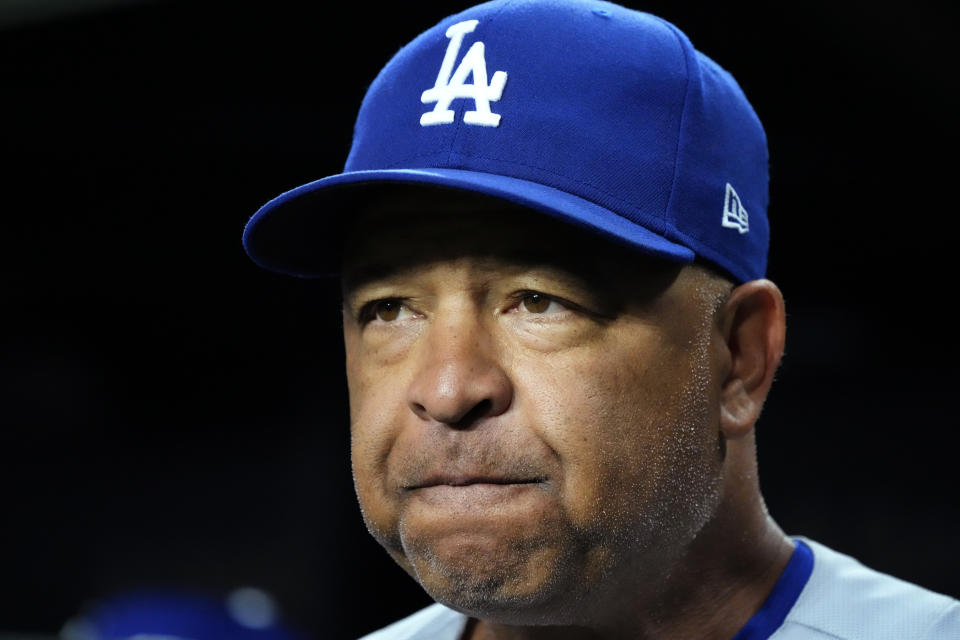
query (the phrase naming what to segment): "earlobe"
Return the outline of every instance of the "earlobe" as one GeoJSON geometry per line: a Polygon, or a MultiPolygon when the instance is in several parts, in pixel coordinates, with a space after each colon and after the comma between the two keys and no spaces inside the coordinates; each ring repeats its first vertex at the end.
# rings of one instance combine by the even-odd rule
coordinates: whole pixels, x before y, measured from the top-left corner
{"type": "Polygon", "coordinates": [[[743,284],[733,290],[723,308],[721,322],[721,328],[729,353],[729,370],[721,388],[720,405],[720,424],[723,435],[730,439],[740,438],[750,433],[759,416],[781,358],[785,341],[785,309],[782,294],[775,284],[768,280],[755,280],[743,284]]]}

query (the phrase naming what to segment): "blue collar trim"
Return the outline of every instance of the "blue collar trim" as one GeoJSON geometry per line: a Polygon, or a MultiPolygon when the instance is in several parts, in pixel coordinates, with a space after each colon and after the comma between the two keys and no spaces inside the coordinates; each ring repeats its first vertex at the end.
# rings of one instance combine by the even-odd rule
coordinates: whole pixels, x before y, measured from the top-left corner
{"type": "Polygon", "coordinates": [[[775,586],[761,607],[731,640],[767,640],[783,623],[789,612],[793,607],[806,584],[813,570],[814,558],[811,550],[802,540],[796,540],[795,549],[787,565],[775,586]]]}

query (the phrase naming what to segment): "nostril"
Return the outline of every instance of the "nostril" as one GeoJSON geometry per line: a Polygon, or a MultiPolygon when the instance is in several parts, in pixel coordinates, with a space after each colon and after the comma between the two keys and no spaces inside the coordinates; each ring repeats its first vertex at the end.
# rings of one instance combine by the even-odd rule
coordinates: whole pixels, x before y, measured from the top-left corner
{"type": "Polygon", "coordinates": [[[468,428],[480,418],[490,414],[493,406],[491,399],[484,399],[475,405],[457,421],[449,426],[456,428],[468,428]]]}

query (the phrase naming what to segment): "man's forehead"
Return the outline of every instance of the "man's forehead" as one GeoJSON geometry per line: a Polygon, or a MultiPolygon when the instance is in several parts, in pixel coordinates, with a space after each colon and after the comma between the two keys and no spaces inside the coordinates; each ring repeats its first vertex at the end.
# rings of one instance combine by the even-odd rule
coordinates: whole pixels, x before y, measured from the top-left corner
{"type": "Polygon", "coordinates": [[[635,278],[676,271],[678,264],[648,256],[619,242],[577,225],[502,199],[448,189],[405,189],[378,195],[355,212],[353,224],[345,236],[343,255],[343,272],[347,280],[382,276],[401,267],[470,257],[483,258],[527,266],[536,266],[568,270],[585,279],[635,278]]]}

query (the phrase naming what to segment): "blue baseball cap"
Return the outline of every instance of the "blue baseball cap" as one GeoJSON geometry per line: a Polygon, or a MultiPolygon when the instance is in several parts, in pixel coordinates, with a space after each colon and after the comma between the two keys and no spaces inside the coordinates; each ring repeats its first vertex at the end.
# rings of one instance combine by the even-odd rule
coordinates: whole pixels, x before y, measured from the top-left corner
{"type": "Polygon", "coordinates": [[[629,245],[645,253],[678,262],[707,261],[739,282],[764,277],[768,250],[768,152],[763,126],[732,75],[697,50],[677,27],[655,16],[597,0],[494,0],[453,15],[417,37],[393,57],[370,86],[359,111],[350,152],[343,172],[300,186],[268,202],[248,221],[243,238],[245,250],[258,265],[279,272],[308,278],[338,271],[341,226],[370,193],[380,188],[443,188],[469,191],[522,205],[629,245]]]}

